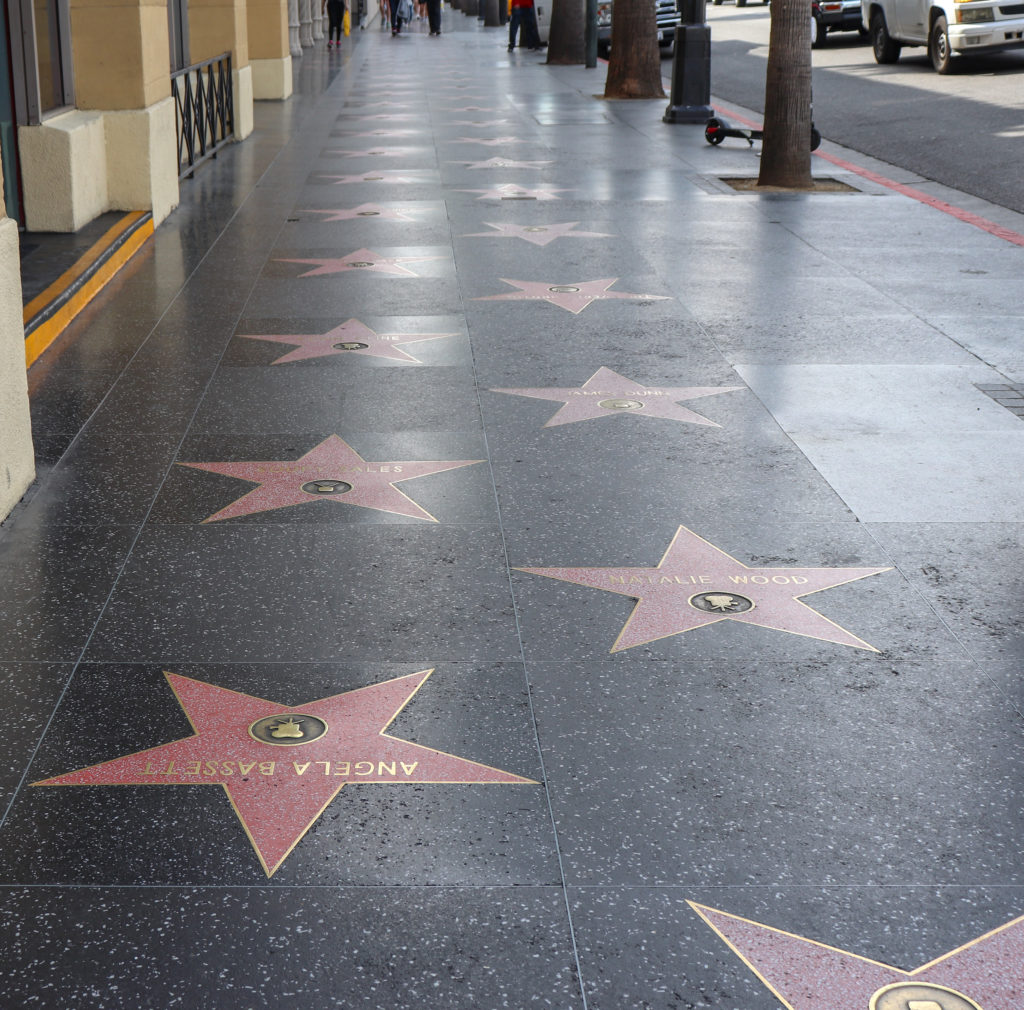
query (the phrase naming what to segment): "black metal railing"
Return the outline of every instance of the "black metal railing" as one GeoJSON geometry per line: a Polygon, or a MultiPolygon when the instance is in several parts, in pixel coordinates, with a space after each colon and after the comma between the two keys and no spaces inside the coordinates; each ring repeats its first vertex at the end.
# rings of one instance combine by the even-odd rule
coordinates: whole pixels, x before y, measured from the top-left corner
{"type": "Polygon", "coordinates": [[[232,74],[230,52],[172,73],[171,78],[172,96],[175,102],[179,179],[191,175],[197,165],[216,154],[234,136],[232,74]]]}

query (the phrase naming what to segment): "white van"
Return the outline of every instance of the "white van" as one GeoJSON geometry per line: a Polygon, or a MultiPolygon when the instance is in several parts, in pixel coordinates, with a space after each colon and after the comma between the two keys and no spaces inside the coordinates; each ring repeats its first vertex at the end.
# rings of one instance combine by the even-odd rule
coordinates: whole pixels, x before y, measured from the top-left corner
{"type": "Polygon", "coordinates": [[[989,52],[1024,45],[1024,3],[1001,0],[967,0],[865,0],[862,4],[862,21],[870,36],[876,61],[880,64],[896,63],[903,46],[927,46],[934,69],[942,75],[950,71],[953,53],[989,52]]]}

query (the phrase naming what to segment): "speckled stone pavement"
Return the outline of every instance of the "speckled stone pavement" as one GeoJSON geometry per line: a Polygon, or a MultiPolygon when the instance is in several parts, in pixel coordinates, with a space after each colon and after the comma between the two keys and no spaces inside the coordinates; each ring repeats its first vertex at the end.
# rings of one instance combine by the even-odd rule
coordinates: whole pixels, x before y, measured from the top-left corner
{"type": "MultiPolygon", "coordinates": [[[[40,479],[0,532],[0,903],[0,1006],[46,1010],[341,1008],[345,1010],[1019,1010],[1024,1004],[1024,724],[1021,526],[1024,516],[1024,422],[991,391],[1024,386],[1020,293],[1024,248],[821,158],[815,172],[848,182],[851,192],[770,196],[734,191],[721,177],[755,175],[758,154],[737,141],[710,148],[698,127],[663,125],[664,102],[604,103],[600,70],[546,67],[537,53],[506,53],[504,32],[448,10],[442,37],[357,31],[338,52],[306,52],[291,102],[257,104],[255,135],[202,168],[153,242],[30,372],[40,479]]],[[[970,202],[1009,229],[1020,223],[970,202]]]]}

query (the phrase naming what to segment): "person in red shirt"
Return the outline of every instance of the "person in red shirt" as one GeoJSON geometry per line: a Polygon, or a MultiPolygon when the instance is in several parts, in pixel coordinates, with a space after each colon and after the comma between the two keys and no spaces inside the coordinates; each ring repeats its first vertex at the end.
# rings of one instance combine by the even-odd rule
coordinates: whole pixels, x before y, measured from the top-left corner
{"type": "Polygon", "coordinates": [[[522,46],[531,50],[537,50],[543,48],[538,31],[533,0],[511,0],[511,13],[509,25],[509,38],[508,51],[511,52],[515,49],[518,30],[522,25],[522,46]]]}

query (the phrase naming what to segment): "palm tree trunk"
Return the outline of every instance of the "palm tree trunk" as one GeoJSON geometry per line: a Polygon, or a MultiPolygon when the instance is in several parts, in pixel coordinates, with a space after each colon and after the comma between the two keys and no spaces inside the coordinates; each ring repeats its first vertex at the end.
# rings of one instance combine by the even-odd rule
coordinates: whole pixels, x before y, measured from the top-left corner
{"type": "Polygon", "coordinates": [[[769,51],[766,78],[766,93],[763,142],[758,185],[805,189],[812,188],[810,140],[811,130],[811,71],[810,16],[807,0],[772,0],[769,51]]]}
{"type": "Polygon", "coordinates": [[[580,65],[585,64],[584,14],[583,0],[553,0],[552,15],[550,28],[547,64],[580,65]]]}
{"type": "Polygon", "coordinates": [[[661,81],[661,63],[657,37],[655,10],[652,0],[614,0],[612,11],[612,45],[604,95],[605,99],[648,99],[665,97],[661,81]]]}

